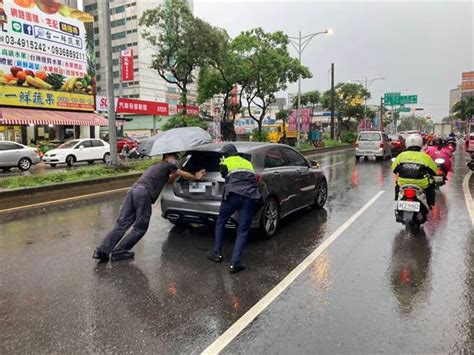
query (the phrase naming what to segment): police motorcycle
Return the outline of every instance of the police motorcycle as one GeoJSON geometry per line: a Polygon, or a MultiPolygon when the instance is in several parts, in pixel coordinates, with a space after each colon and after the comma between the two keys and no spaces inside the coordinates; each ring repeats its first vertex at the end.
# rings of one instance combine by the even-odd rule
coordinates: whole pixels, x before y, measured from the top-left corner
{"type": "MultiPolygon", "coordinates": [[[[415,185],[405,184],[407,185],[399,186],[398,190],[397,203],[395,211],[396,222],[404,224],[407,232],[416,231],[427,221],[427,216],[430,210],[425,190],[415,185]]],[[[410,169],[417,175],[418,167],[416,164],[408,164],[410,169]]],[[[395,161],[394,157],[391,161],[395,161]]]]}
{"type": "Polygon", "coordinates": [[[400,187],[395,213],[397,222],[405,225],[406,230],[409,231],[417,230],[423,224],[427,221],[427,216],[430,209],[426,197],[425,191],[416,185],[405,185],[400,187]]]}

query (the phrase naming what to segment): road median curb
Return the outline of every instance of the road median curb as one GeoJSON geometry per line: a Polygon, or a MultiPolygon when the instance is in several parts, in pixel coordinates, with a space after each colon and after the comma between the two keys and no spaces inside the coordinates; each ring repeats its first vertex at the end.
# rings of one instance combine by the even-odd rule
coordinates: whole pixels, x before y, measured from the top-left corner
{"type": "Polygon", "coordinates": [[[72,199],[84,198],[110,193],[122,189],[128,188],[143,173],[133,173],[110,177],[74,182],[52,184],[38,187],[21,188],[3,191],[0,192],[0,214],[4,214],[14,212],[20,209],[43,207],[48,204],[54,204],[68,202],[72,199]]]}
{"type": "MultiPolygon", "coordinates": [[[[50,184],[44,186],[4,190],[0,191],[0,215],[23,211],[29,209],[35,209],[57,204],[68,203],[75,200],[104,196],[109,193],[117,193],[131,186],[143,172],[138,172],[103,178],[73,182],[50,184]]],[[[309,156],[336,151],[352,149],[353,146],[345,146],[326,148],[318,148],[302,151],[302,155],[309,156]]]]}

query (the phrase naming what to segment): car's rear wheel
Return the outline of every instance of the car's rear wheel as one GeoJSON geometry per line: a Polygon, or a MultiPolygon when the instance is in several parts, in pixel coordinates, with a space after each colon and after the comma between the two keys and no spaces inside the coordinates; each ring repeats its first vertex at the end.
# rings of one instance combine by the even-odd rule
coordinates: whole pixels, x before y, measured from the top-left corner
{"type": "Polygon", "coordinates": [[[27,158],[21,158],[18,163],[18,168],[23,171],[26,171],[30,169],[31,165],[31,160],[27,158]]]}
{"type": "Polygon", "coordinates": [[[265,238],[270,238],[274,236],[277,230],[279,223],[280,216],[279,211],[277,200],[273,198],[269,198],[265,203],[263,208],[262,213],[260,220],[260,227],[261,231],[264,235],[265,238]]]}
{"type": "Polygon", "coordinates": [[[328,194],[328,190],[327,183],[326,179],[322,179],[318,184],[316,187],[316,191],[315,200],[313,206],[316,208],[323,208],[327,200],[328,194]]]}
{"type": "Polygon", "coordinates": [[[67,166],[72,167],[76,161],[75,157],[72,155],[71,155],[66,158],[66,162],[67,166]]]}
{"type": "Polygon", "coordinates": [[[105,153],[103,157],[103,160],[104,164],[109,164],[111,160],[110,153],[105,153]]]}
{"type": "Polygon", "coordinates": [[[376,159],[378,161],[383,161],[385,158],[385,156],[377,156],[376,159]]]}

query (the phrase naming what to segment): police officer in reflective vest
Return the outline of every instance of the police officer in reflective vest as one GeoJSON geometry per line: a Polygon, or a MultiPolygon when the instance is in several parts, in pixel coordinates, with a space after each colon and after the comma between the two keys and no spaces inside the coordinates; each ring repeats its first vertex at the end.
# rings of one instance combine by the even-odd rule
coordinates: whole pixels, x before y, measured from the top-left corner
{"type": "Polygon", "coordinates": [[[216,224],[214,249],[208,254],[208,259],[217,262],[221,262],[223,258],[222,253],[225,231],[225,225],[229,218],[238,210],[238,221],[237,234],[233,251],[230,269],[231,274],[244,270],[245,268],[241,263],[241,256],[246,244],[253,217],[259,201],[263,198],[257,186],[256,176],[251,162],[237,154],[237,148],[232,144],[226,144],[221,151],[224,157],[221,163],[221,174],[225,179],[222,200],[216,224]]]}

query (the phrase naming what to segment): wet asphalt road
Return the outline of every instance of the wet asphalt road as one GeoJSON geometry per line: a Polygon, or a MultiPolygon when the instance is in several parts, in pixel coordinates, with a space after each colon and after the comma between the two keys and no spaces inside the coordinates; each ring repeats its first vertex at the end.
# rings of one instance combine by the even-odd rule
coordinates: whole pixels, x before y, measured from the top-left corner
{"type": "MultiPolygon", "coordinates": [[[[212,230],[204,227],[178,228],[161,219],[159,205],[154,206],[154,216],[148,233],[137,246],[135,260],[98,266],[90,259],[93,249],[112,226],[124,195],[111,198],[4,220],[0,227],[0,354],[21,353],[122,353],[129,352],[160,353],[197,353],[202,351],[268,292],[309,254],[379,191],[385,191],[297,280],[224,349],[225,353],[269,354],[340,353],[458,352],[474,350],[474,234],[464,201],[462,180],[466,172],[463,159],[457,158],[455,173],[437,196],[439,202],[421,236],[407,236],[394,220],[393,179],[389,162],[355,162],[351,151],[327,154],[319,158],[326,172],[330,186],[329,202],[324,210],[307,210],[284,221],[278,234],[271,240],[252,240],[245,254],[246,271],[232,276],[227,271],[228,263],[217,265],[208,261],[205,256],[213,241],[212,230]]],[[[224,255],[230,255],[232,244],[230,234],[224,255]]]]}

